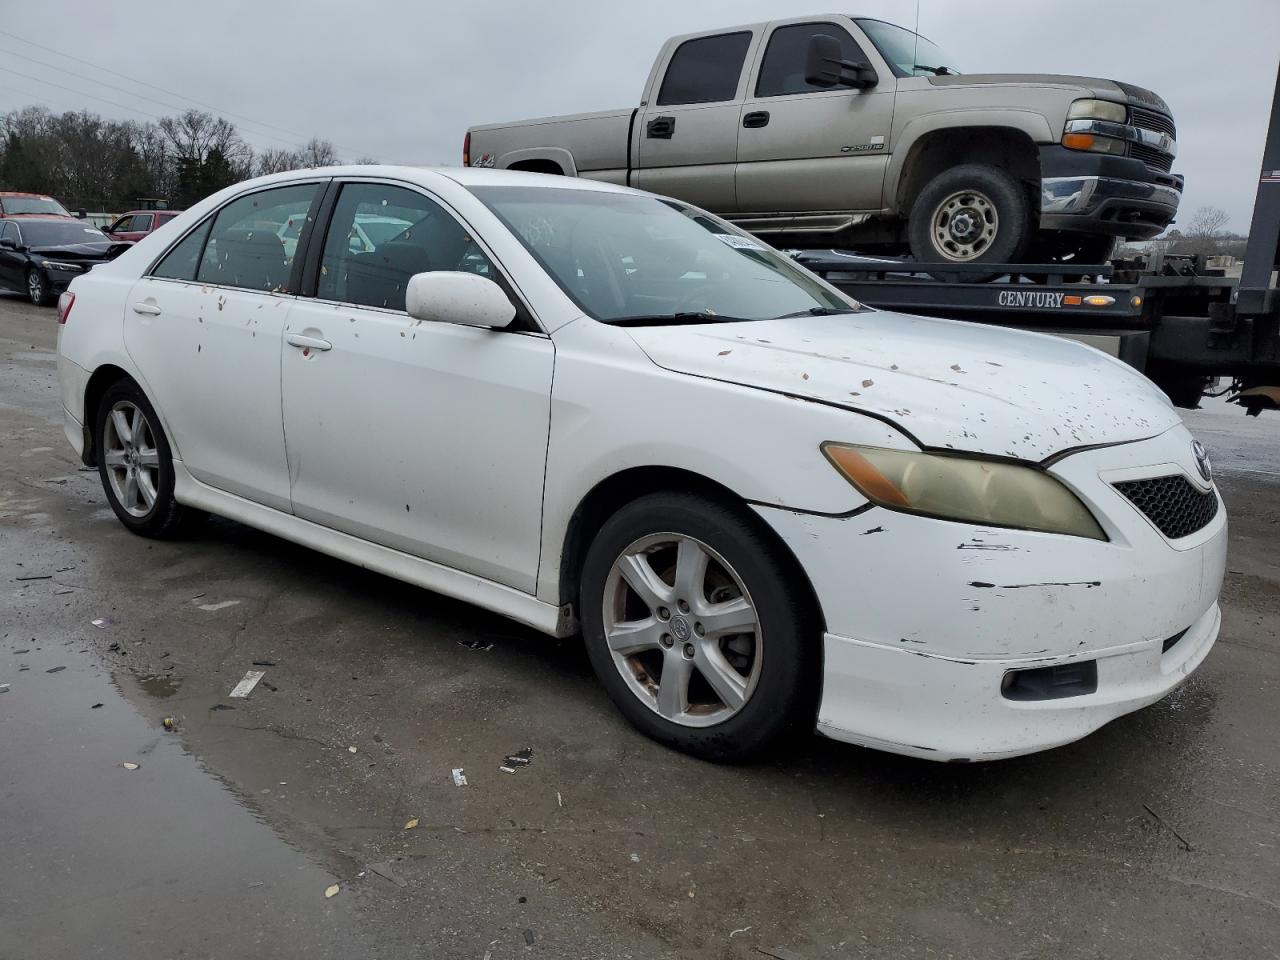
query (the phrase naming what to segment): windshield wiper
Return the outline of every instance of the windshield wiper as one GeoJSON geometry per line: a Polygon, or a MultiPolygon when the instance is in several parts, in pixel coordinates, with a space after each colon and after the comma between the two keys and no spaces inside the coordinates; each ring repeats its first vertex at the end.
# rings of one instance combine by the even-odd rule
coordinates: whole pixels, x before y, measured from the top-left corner
{"type": "Polygon", "coordinates": [[[603,320],[610,325],[637,326],[691,324],[730,322],[749,322],[749,318],[730,316],[699,311],[683,311],[669,314],[630,316],[603,320]]]}
{"type": "Polygon", "coordinates": [[[850,308],[812,307],[804,310],[772,318],[778,320],[810,316],[818,317],[859,313],[858,309],[850,308]]]}
{"type": "Polygon", "coordinates": [[[912,69],[929,71],[938,76],[943,76],[958,75],[946,66],[930,66],[919,64],[914,64],[912,69]]]}

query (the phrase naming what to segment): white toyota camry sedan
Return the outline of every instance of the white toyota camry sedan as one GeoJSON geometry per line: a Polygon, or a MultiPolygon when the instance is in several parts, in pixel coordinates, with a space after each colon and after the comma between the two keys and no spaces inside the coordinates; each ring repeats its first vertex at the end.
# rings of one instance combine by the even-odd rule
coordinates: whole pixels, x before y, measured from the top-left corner
{"type": "Polygon", "coordinates": [[[123,524],[142,536],[172,536],[212,512],[563,636],[580,631],[600,679],[626,718],[656,740],[709,759],[735,760],[813,728],[840,740],[937,760],[987,760],[1068,743],[1167,694],[1202,662],[1218,635],[1227,520],[1205,456],[1165,397],[1134,370],[1091,348],[1051,337],[867,309],[739,229],[686,204],[604,183],[489,170],[341,167],[294,172],[241,183],[203,201],[120,256],[76,280],[60,304],[59,369],[67,437],[86,463],[99,467],[106,497],[123,524]],[[305,220],[287,247],[281,225],[305,220]]]}

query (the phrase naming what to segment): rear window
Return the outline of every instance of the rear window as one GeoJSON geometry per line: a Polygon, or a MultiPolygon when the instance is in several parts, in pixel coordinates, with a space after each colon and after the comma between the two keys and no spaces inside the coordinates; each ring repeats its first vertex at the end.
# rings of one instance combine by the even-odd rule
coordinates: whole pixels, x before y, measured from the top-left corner
{"type": "Polygon", "coordinates": [[[731,34],[692,39],[681,44],[670,61],[657,100],[657,105],[673,105],[730,101],[734,99],[751,37],[750,31],[731,34]]]}

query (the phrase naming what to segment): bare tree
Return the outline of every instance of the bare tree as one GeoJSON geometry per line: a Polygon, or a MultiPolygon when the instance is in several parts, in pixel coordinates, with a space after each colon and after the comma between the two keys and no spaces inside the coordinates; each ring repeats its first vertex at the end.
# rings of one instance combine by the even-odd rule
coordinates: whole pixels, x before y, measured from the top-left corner
{"type": "Polygon", "coordinates": [[[1223,237],[1224,229],[1230,218],[1226,211],[1218,207],[1206,205],[1197,208],[1191,218],[1185,233],[1185,239],[1176,246],[1177,252],[1212,255],[1219,251],[1223,237]]]}
{"type": "Polygon", "coordinates": [[[304,145],[299,152],[302,167],[317,167],[335,165],[338,161],[336,151],[332,143],[326,140],[314,138],[304,145]]]}
{"type": "Polygon", "coordinates": [[[257,155],[254,172],[256,176],[260,176],[302,168],[305,164],[298,152],[283,149],[273,148],[261,152],[257,155]]]}
{"type": "Polygon", "coordinates": [[[252,150],[240,137],[234,125],[228,121],[197,110],[189,110],[177,117],[166,117],[159,121],[160,129],[168,139],[177,159],[203,163],[208,157],[210,152],[215,150],[234,167],[252,157],[252,150]]]}
{"type": "Polygon", "coordinates": [[[377,159],[370,156],[366,155],[360,157],[353,161],[353,164],[358,165],[375,165],[379,163],[377,159]]]}

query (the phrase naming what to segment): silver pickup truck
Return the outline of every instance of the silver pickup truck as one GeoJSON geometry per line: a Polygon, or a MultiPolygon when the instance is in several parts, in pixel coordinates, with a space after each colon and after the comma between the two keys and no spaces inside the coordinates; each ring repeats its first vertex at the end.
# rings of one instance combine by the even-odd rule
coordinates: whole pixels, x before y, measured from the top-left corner
{"type": "Polygon", "coordinates": [[[682,199],[725,217],[779,245],[798,247],[858,246],[909,250],[922,261],[1102,263],[1118,238],[1147,239],[1163,231],[1177,213],[1184,178],[1170,172],[1176,151],[1174,120],[1164,99],[1140,87],[1104,79],[1054,75],[960,74],[949,56],[926,38],[884,21],[833,14],[755,24],[674,38],[662,46],[638,108],[472,127],[464,142],[464,164],[545,172],[622,183],[682,199]]]}

